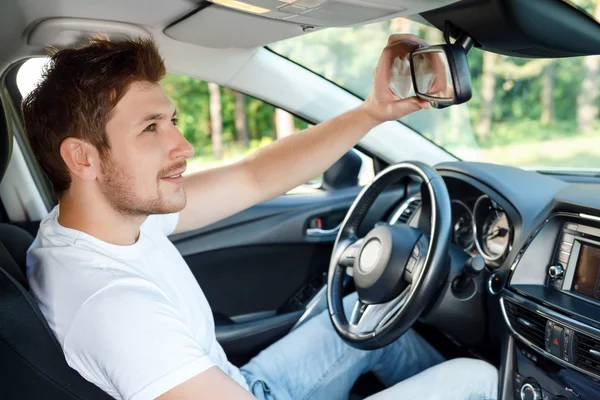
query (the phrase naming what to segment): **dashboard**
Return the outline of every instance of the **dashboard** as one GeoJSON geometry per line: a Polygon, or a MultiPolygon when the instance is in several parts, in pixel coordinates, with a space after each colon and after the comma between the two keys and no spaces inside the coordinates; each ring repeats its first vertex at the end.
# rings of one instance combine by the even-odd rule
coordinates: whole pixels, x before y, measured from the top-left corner
{"type": "MultiPolygon", "coordinates": [[[[569,400],[600,399],[600,179],[544,174],[503,166],[482,163],[454,162],[436,166],[437,171],[444,178],[451,200],[452,222],[452,248],[467,257],[482,256],[487,266],[479,284],[484,296],[477,300],[454,297],[449,289],[432,309],[441,311],[426,320],[444,331],[453,339],[464,344],[468,337],[465,331],[484,330],[488,332],[479,347],[494,345],[500,355],[500,399],[569,400]],[[464,317],[475,312],[483,314],[473,318],[464,317]],[[485,326],[477,325],[478,318],[485,319],[485,326]],[[472,301],[484,302],[478,308],[472,301]]],[[[395,206],[386,218],[386,223],[419,226],[421,217],[420,181],[408,183],[406,199],[395,206]]],[[[453,266],[449,279],[455,279],[461,272],[459,267],[453,266]]]]}
{"type": "MultiPolygon", "coordinates": [[[[487,265],[493,268],[499,267],[506,258],[512,247],[514,228],[510,218],[502,206],[489,195],[481,192],[474,188],[466,191],[454,189],[456,184],[461,189],[459,183],[455,180],[447,178],[447,185],[451,194],[452,228],[452,243],[471,255],[481,255],[486,261],[487,265]]],[[[392,213],[386,222],[393,225],[401,223],[416,226],[421,215],[421,194],[415,194],[399,205],[392,213]]]]}

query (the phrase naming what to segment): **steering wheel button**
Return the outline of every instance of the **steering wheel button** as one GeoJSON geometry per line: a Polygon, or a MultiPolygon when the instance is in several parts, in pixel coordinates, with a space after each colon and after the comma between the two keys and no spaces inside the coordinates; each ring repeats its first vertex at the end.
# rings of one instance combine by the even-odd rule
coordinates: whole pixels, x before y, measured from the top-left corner
{"type": "Polygon", "coordinates": [[[408,262],[406,266],[406,270],[412,273],[416,264],[417,260],[415,258],[411,257],[410,257],[408,262]]]}
{"type": "Polygon", "coordinates": [[[420,251],[419,247],[417,246],[415,246],[412,251],[411,256],[411,257],[418,258],[420,251]]]}
{"type": "Polygon", "coordinates": [[[405,270],[403,275],[404,281],[410,284],[412,283],[412,273],[407,270],[405,270]]]}

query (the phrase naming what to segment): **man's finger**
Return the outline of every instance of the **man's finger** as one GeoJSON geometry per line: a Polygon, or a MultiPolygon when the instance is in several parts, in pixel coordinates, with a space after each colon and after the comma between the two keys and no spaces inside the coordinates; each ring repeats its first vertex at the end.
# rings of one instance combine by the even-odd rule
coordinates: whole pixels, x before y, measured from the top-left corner
{"type": "Polygon", "coordinates": [[[384,48],[377,65],[374,82],[374,86],[379,86],[382,88],[388,84],[391,75],[391,71],[395,58],[398,57],[407,56],[410,52],[422,46],[420,42],[425,43],[421,41],[417,42],[411,40],[407,40],[408,37],[419,40],[412,35],[395,35],[402,37],[402,40],[396,40],[384,48]]]}
{"type": "Polygon", "coordinates": [[[387,46],[389,46],[395,44],[395,43],[405,41],[417,43],[421,45],[422,46],[428,46],[428,44],[423,40],[416,36],[412,34],[393,34],[388,37],[387,46]]]}
{"type": "Polygon", "coordinates": [[[428,109],[431,107],[430,103],[424,100],[420,99],[415,96],[397,101],[393,103],[394,113],[398,115],[401,115],[421,110],[422,109],[428,109]]]}

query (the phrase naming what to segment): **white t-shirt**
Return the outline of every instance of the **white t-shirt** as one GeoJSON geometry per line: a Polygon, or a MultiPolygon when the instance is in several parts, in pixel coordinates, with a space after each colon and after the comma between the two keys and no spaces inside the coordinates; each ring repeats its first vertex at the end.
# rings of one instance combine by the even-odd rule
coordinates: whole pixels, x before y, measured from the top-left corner
{"type": "Polygon", "coordinates": [[[216,340],[214,322],[210,307],[204,294],[183,258],[167,237],[175,228],[178,220],[178,214],[149,216],[141,227],[141,232],[136,244],[125,246],[109,244],[82,232],[61,226],[58,222],[58,206],[41,223],[38,234],[27,255],[27,273],[32,292],[46,319],[62,347],[67,363],[85,378],[115,398],[139,400],[152,399],[215,365],[248,390],[247,384],[239,370],[228,361],[222,348],[216,340]]]}

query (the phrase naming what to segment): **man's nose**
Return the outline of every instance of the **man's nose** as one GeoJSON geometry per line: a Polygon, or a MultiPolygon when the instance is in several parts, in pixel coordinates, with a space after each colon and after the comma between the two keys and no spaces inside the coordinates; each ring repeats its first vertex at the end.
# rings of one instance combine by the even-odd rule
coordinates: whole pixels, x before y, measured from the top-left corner
{"type": "Polygon", "coordinates": [[[175,138],[176,142],[171,152],[171,156],[176,159],[179,158],[185,159],[190,158],[194,155],[195,151],[194,147],[190,144],[181,132],[177,129],[175,129],[176,133],[175,138]]]}

